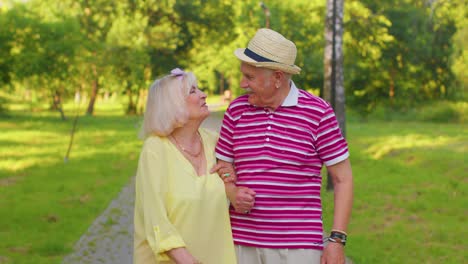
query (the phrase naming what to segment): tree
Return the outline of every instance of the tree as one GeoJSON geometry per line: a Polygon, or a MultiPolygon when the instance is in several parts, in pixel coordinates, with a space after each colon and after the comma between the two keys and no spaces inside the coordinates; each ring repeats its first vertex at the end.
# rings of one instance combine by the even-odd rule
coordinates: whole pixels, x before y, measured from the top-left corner
{"type": "Polygon", "coordinates": [[[344,9],[342,0],[337,1],[335,19],[343,22],[340,28],[331,27],[333,16],[331,5],[334,1],[310,0],[283,1],[271,0],[262,5],[257,1],[214,0],[168,1],[151,0],[145,1],[115,0],[111,6],[106,0],[30,0],[26,1],[10,1],[3,6],[0,21],[0,81],[3,89],[8,86],[30,85],[26,91],[35,89],[49,99],[56,95],[67,97],[76,90],[86,91],[90,98],[87,111],[92,116],[97,95],[110,92],[128,95],[127,113],[134,113],[151,81],[177,66],[194,71],[202,88],[206,88],[210,94],[221,93],[225,89],[231,89],[233,95],[239,95],[239,62],[232,52],[237,48],[245,46],[258,29],[267,25],[295,42],[298,52],[296,63],[303,71],[293,78],[298,87],[323,95],[334,107],[342,130],[346,134],[344,109],[345,103],[364,116],[381,106],[394,110],[403,110],[431,100],[463,98],[466,85],[466,11],[463,0],[396,0],[392,2],[368,0],[348,0],[344,9]],[[327,27],[328,33],[324,34],[322,14],[328,10],[327,27]],[[332,66],[342,64],[346,71],[346,80],[342,75],[341,67],[332,72],[332,66]],[[332,80],[337,89],[332,92],[332,80]],[[333,35],[336,46],[332,49],[333,35]]]}
{"type": "Polygon", "coordinates": [[[237,73],[238,69],[233,66],[238,64],[232,52],[238,44],[239,33],[236,27],[235,22],[239,14],[244,7],[245,2],[239,2],[235,5],[234,1],[230,0],[225,0],[221,1],[194,1],[177,4],[175,8],[183,19],[178,24],[186,44],[185,49],[180,48],[178,51],[182,56],[178,58],[184,64],[189,66],[189,69],[194,71],[198,78],[201,87],[206,89],[208,93],[212,93],[219,92],[229,85],[235,83],[231,80],[238,77],[237,73]],[[223,83],[227,80],[227,84],[223,83]]]}
{"type": "Polygon", "coordinates": [[[344,48],[346,55],[344,59],[344,67],[346,71],[345,87],[346,87],[347,104],[364,118],[375,109],[378,104],[389,98],[389,87],[391,83],[388,63],[388,59],[384,57],[384,50],[394,41],[394,37],[389,33],[389,29],[392,25],[392,22],[382,14],[381,10],[374,10],[362,3],[362,1],[352,0],[347,2],[345,11],[344,26],[347,30],[344,33],[344,48]]]}
{"type": "Polygon", "coordinates": [[[444,1],[396,0],[391,2],[364,0],[350,1],[347,10],[350,18],[345,22],[352,39],[345,39],[347,54],[345,61],[345,66],[347,70],[347,96],[352,107],[364,116],[373,111],[380,106],[391,111],[405,111],[419,104],[451,97],[455,94],[449,90],[453,85],[454,78],[450,68],[450,57],[453,52],[452,36],[455,32],[455,26],[462,16],[457,16],[455,11],[447,12],[447,10],[466,10],[462,8],[448,8],[460,1],[444,1]]]}
{"type": "Polygon", "coordinates": [[[51,108],[60,112],[62,119],[66,119],[61,104],[61,98],[62,94],[67,92],[68,66],[73,63],[73,58],[78,45],[79,41],[76,37],[79,36],[77,23],[72,19],[65,18],[61,19],[55,19],[52,15],[46,16],[42,15],[41,10],[33,2],[28,5],[18,4],[13,6],[5,15],[8,22],[8,28],[11,38],[7,46],[9,66],[2,75],[7,77],[8,82],[12,80],[18,82],[34,80],[37,85],[33,88],[40,89],[47,92],[51,102],[51,108]]]}
{"type": "MultiPolygon", "coordinates": [[[[343,64],[343,54],[342,50],[343,40],[343,26],[344,4],[344,0],[327,0],[326,18],[325,27],[325,37],[326,43],[324,55],[324,86],[323,93],[324,99],[330,102],[336,114],[343,136],[346,136],[345,123],[345,94],[344,87],[343,64]]],[[[327,190],[333,189],[333,184],[332,184],[330,176],[328,176],[327,190]]]]}
{"type": "Polygon", "coordinates": [[[302,69],[301,73],[293,77],[295,84],[301,88],[312,92],[318,96],[323,85],[323,64],[324,38],[323,15],[326,9],[326,2],[319,0],[303,0],[291,2],[282,1],[277,4],[272,3],[268,5],[271,11],[271,25],[274,30],[278,30],[287,38],[294,41],[298,51],[296,60],[296,64],[302,69]]]}
{"type": "Polygon", "coordinates": [[[80,33],[83,37],[79,52],[80,56],[78,61],[83,65],[76,65],[75,69],[79,69],[82,73],[80,82],[86,84],[81,87],[90,87],[90,94],[88,106],[86,111],[87,115],[93,115],[94,111],[94,106],[101,87],[103,83],[102,78],[107,61],[105,50],[106,50],[106,37],[109,30],[115,17],[115,10],[116,4],[109,4],[109,2],[104,0],[96,0],[92,1],[86,0],[72,1],[74,0],[62,1],[50,0],[57,11],[66,13],[67,15],[75,18],[79,22],[80,33]]]}

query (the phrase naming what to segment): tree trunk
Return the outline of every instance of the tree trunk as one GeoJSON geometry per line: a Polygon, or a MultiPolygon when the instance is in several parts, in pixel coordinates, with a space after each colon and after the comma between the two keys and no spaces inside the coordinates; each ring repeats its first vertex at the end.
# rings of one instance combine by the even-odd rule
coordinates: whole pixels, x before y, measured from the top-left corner
{"type": "Polygon", "coordinates": [[[139,98],[137,102],[137,114],[139,115],[143,115],[145,110],[145,105],[147,98],[147,90],[145,89],[140,89],[139,92],[139,98]]]}
{"type": "Polygon", "coordinates": [[[389,94],[390,104],[392,108],[394,104],[395,86],[395,80],[396,72],[393,68],[391,69],[390,70],[390,81],[389,94]]]}
{"type": "Polygon", "coordinates": [[[220,95],[224,94],[225,86],[225,81],[224,83],[225,78],[223,73],[220,73],[219,78],[219,93],[220,95]]]}
{"type": "MultiPolygon", "coordinates": [[[[345,95],[343,69],[343,53],[342,49],[343,39],[343,22],[344,0],[327,0],[325,31],[325,36],[326,44],[324,54],[324,77],[323,98],[330,103],[334,110],[343,136],[346,136],[345,117],[345,95]]],[[[333,184],[328,176],[327,190],[333,190],[333,184]]]]}
{"type": "Polygon", "coordinates": [[[63,109],[61,101],[61,95],[59,91],[57,90],[56,90],[53,97],[53,104],[52,108],[53,110],[57,110],[60,113],[61,117],[62,120],[66,120],[66,118],[63,109]]]}
{"type": "Polygon", "coordinates": [[[136,114],[136,106],[133,99],[133,93],[131,89],[129,88],[127,88],[128,102],[126,114],[128,115],[132,115],[136,114]]]}
{"type": "Polygon", "coordinates": [[[265,28],[270,28],[270,16],[271,14],[269,9],[262,0],[260,3],[260,5],[264,12],[265,16],[265,28]]]}
{"type": "Polygon", "coordinates": [[[87,110],[86,114],[89,115],[93,115],[94,111],[94,105],[98,94],[99,86],[97,72],[96,65],[92,65],[93,70],[94,78],[92,85],[92,89],[90,99],[87,110]]]}

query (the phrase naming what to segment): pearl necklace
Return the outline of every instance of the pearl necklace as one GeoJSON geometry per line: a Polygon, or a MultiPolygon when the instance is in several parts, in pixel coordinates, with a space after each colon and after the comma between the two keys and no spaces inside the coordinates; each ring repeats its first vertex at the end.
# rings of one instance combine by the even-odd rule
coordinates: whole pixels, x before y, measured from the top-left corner
{"type": "Polygon", "coordinates": [[[200,148],[198,152],[196,153],[192,153],[185,148],[180,144],[179,143],[173,135],[170,135],[170,136],[174,141],[179,148],[184,152],[189,155],[193,157],[198,157],[200,155],[203,148],[202,139],[199,133],[197,132],[198,137],[200,141],[200,148]]]}

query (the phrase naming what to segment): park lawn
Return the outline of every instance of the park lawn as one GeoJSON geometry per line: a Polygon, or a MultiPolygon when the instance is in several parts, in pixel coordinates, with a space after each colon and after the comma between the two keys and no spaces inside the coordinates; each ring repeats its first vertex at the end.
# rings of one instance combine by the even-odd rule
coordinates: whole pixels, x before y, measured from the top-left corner
{"type": "MultiPolygon", "coordinates": [[[[68,109],[69,120],[62,122],[57,113],[13,111],[11,118],[0,118],[0,263],[60,263],[62,258],[71,251],[74,244],[98,215],[102,212],[135,172],[141,142],[136,139],[140,117],[125,117],[120,106],[98,105],[95,117],[80,117],[70,160],[65,164],[63,159],[69,143],[69,134],[73,119],[73,106],[68,109]]],[[[467,159],[468,133],[466,125],[452,124],[393,122],[371,122],[365,123],[351,120],[347,126],[355,186],[355,200],[352,220],[349,229],[349,241],[345,252],[356,263],[464,263],[468,258],[466,250],[467,194],[467,159]]],[[[330,205],[333,198],[331,193],[323,192],[326,229],[330,230],[332,209],[330,205]]]]}
{"type": "MultiPolygon", "coordinates": [[[[464,124],[413,123],[403,122],[372,122],[368,123],[350,122],[347,128],[354,176],[355,196],[352,218],[349,228],[349,238],[345,253],[356,263],[445,263],[465,263],[468,258],[468,242],[465,238],[468,234],[466,226],[468,218],[468,174],[468,158],[466,154],[468,147],[468,127],[464,124]]],[[[327,230],[331,227],[332,206],[326,206],[332,203],[332,193],[323,192],[324,214],[327,230]]]]}
{"type": "Polygon", "coordinates": [[[11,111],[10,116],[0,118],[0,263],[22,263],[40,264],[60,263],[63,257],[72,250],[73,245],[87,229],[94,220],[117,195],[135,172],[141,143],[137,138],[140,117],[124,116],[121,104],[96,105],[96,113],[94,117],[82,116],[78,119],[77,129],[68,162],[64,162],[70,138],[70,133],[76,108],[72,106],[65,110],[68,117],[67,121],[61,121],[58,112],[36,112],[31,114],[29,110],[21,108],[11,111]]]}

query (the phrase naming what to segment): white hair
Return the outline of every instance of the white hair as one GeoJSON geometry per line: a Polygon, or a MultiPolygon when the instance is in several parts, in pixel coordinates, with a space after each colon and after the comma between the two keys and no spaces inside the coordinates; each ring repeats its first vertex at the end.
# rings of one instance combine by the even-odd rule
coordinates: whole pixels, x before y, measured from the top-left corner
{"type": "Polygon", "coordinates": [[[144,139],[151,135],[166,136],[170,134],[175,128],[183,126],[188,120],[188,112],[186,104],[186,97],[189,95],[191,87],[197,84],[197,80],[195,76],[192,72],[187,72],[181,76],[168,75],[154,81],[149,90],[144,118],[139,137],[144,139]]]}

